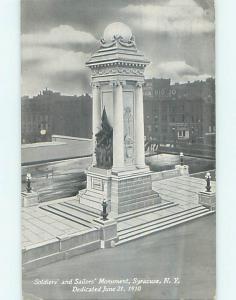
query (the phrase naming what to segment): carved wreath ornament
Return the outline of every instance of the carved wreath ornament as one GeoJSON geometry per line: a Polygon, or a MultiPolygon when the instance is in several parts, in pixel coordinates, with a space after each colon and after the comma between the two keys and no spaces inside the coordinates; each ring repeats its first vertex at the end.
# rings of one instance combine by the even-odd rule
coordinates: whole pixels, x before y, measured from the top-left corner
{"type": "Polygon", "coordinates": [[[113,46],[118,43],[122,46],[125,47],[134,47],[136,46],[134,36],[131,36],[130,40],[129,41],[125,41],[122,36],[118,35],[114,35],[112,41],[108,43],[102,38],[100,41],[101,43],[101,47],[104,48],[108,48],[113,46]]]}

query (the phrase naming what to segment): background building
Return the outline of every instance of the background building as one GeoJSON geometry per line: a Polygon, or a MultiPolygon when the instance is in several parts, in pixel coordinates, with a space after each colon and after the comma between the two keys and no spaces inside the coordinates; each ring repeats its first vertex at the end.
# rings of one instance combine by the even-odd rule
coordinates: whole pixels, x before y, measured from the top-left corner
{"type": "Polygon", "coordinates": [[[27,97],[22,97],[22,112],[21,116],[22,122],[22,143],[32,143],[37,142],[50,141],[52,134],[56,134],[63,135],[86,138],[92,138],[92,99],[88,94],[80,96],[65,96],[47,89],[45,89],[36,96],[31,98],[27,97]]]}
{"type": "MultiPolygon", "coordinates": [[[[197,147],[202,149],[207,146],[212,147],[214,153],[215,139],[215,80],[210,78],[205,81],[198,81],[179,84],[171,84],[170,79],[154,79],[147,79],[143,88],[144,98],[144,126],[146,143],[154,143],[175,148],[184,147],[197,147]]],[[[51,134],[55,134],[86,138],[92,138],[92,99],[88,94],[81,96],[67,96],[45,89],[36,96],[31,98],[27,97],[22,97],[22,143],[31,143],[43,141],[51,141],[51,134]]]]}
{"type": "Polygon", "coordinates": [[[210,78],[205,81],[198,81],[179,84],[178,83],[172,84],[171,83],[170,79],[153,79],[146,80],[144,88],[144,101],[145,131],[146,141],[152,141],[159,144],[170,145],[174,147],[178,145],[192,145],[200,144],[215,145],[215,80],[210,78]]]}

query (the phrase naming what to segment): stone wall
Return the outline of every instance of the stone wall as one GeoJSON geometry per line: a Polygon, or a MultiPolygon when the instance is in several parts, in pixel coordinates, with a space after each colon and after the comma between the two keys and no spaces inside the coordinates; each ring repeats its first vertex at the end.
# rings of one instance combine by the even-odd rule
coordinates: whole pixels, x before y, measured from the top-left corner
{"type": "Polygon", "coordinates": [[[21,162],[24,166],[24,164],[29,164],[41,162],[52,161],[81,157],[90,156],[92,153],[92,139],[86,139],[66,136],[54,135],[52,137],[52,142],[48,142],[28,144],[23,144],[21,147],[21,162]]]}
{"type": "Polygon", "coordinates": [[[151,177],[152,181],[159,181],[165,179],[166,179],[174,177],[181,176],[180,170],[178,169],[171,169],[173,170],[169,170],[158,172],[153,172],[151,173],[151,177]]]}
{"type": "Polygon", "coordinates": [[[24,270],[36,268],[60,260],[92,251],[101,248],[100,229],[94,228],[77,234],[65,235],[57,237],[54,239],[43,243],[39,243],[27,248],[22,249],[22,261],[24,270]]]}

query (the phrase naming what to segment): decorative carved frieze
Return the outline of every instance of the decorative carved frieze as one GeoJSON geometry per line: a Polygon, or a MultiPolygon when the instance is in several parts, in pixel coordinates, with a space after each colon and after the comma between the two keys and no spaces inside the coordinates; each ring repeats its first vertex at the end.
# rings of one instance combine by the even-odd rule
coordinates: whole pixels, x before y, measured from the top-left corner
{"type": "Polygon", "coordinates": [[[92,76],[105,75],[113,75],[117,74],[124,75],[136,75],[143,76],[144,72],[144,69],[142,68],[129,67],[125,67],[114,66],[112,67],[93,68],[92,71],[92,76]]]}

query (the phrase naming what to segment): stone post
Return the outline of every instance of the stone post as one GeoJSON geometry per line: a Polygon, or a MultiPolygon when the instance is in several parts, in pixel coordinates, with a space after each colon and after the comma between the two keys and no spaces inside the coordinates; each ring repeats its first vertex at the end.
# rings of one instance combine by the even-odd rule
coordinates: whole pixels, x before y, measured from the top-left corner
{"type": "Polygon", "coordinates": [[[95,166],[96,164],[96,156],[95,152],[96,146],[96,134],[99,130],[101,121],[101,108],[100,91],[100,87],[99,83],[94,83],[93,82],[92,87],[93,109],[93,156],[92,165],[95,166]]]}
{"type": "Polygon", "coordinates": [[[95,225],[99,227],[100,229],[100,233],[101,247],[102,249],[107,248],[115,247],[115,243],[119,240],[117,232],[117,221],[113,219],[106,220],[98,219],[94,219],[93,221],[95,225]]]}
{"type": "Polygon", "coordinates": [[[145,166],[145,161],[144,140],[144,132],[143,111],[143,96],[142,83],[138,82],[136,86],[135,95],[135,136],[136,156],[136,166],[139,168],[144,168],[145,166]]]}
{"type": "Polygon", "coordinates": [[[118,81],[114,83],[113,112],[113,165],[112,170],[114,171],[118,171],[124,168],[124,132],[123,111],[123,92],[122,83],[118,81]]]}
{"type": "Polygon", "coordinates": [[[198,193],[198,202],[199,204],[204,206],[208,208],[213,211],[217,210],[216,209],[216,193],[211,191],[210,192],[204,191],[198,193]]]}

